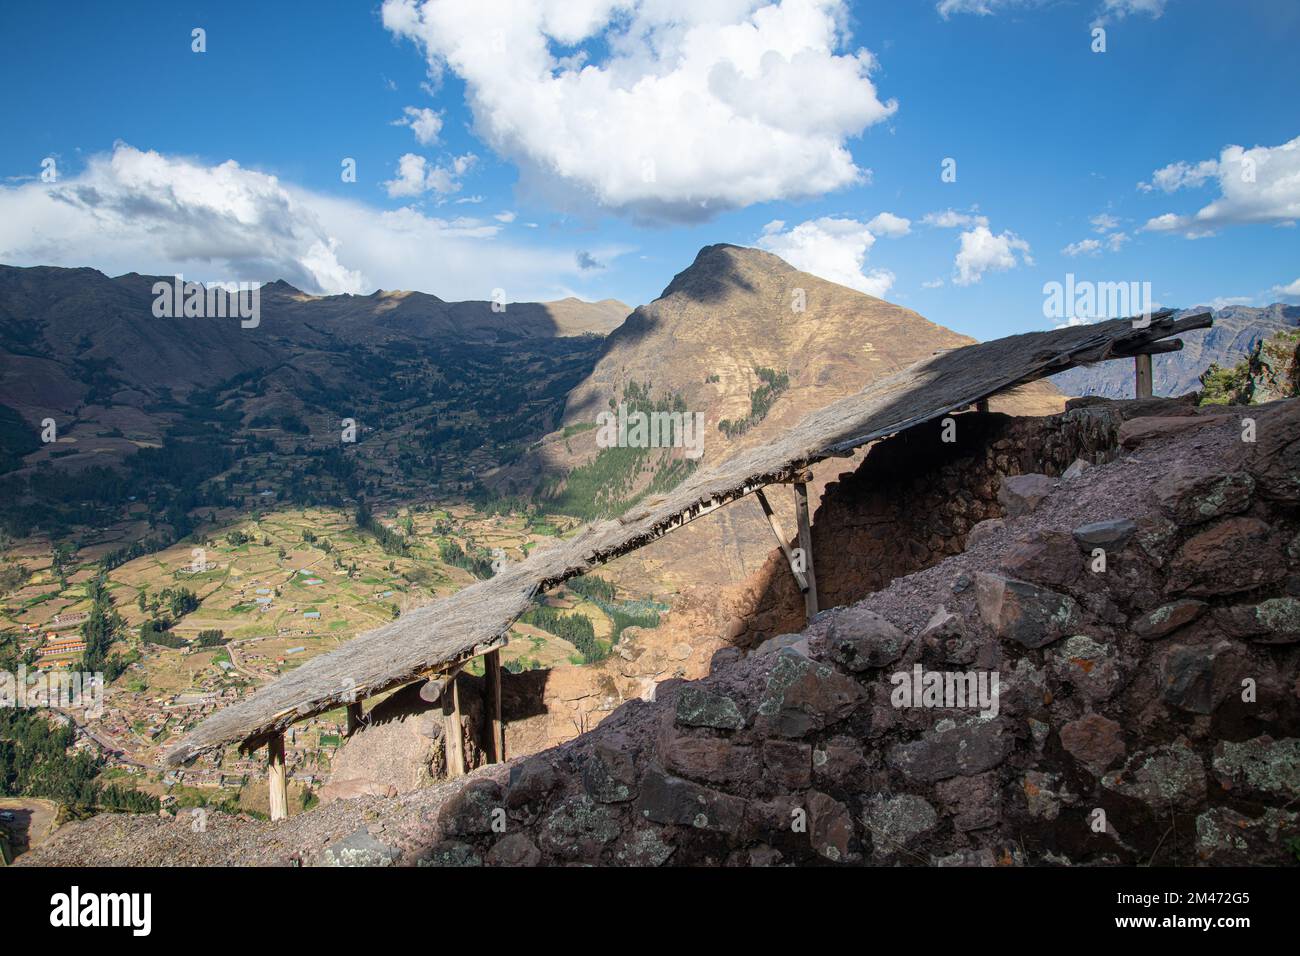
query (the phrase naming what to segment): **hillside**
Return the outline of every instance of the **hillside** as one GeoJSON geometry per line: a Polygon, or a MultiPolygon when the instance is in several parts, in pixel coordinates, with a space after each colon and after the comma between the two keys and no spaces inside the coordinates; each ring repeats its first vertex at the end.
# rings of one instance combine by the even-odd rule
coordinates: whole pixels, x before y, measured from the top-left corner
{"type": "MultiPolygon", "coordinates": [[[[1229,369],[1246,357],[1260,341],[1276,331],[1300,326],[1300,307],[1275,303],[1263,308],[1233,305],[1214,310],[1214,325],[1210,329],[1193,331],[1182,336],[1185,345],[1182,351],[1153,356],[1154,395],[1172,397],[1201,389],[1199,377],[1212,363],[1229,369]]],[[[1075,396],[1092,395],[1110,398],[1131,398],[1135,394],[1131,364],[1106,362],[1090,368],[1077,367],[1049,379],[1066,395],[1075,396]]]]}
{"type": "MultiPolygon", "coordinates": [[[[657,300],[637,308],[606,340],[593,370],[567,396],[561,427],[516,464],[490,479],[498,488],[535,487],[548,508],[586,518],[619,513],[631,502],[669,488],[692,468],[723,460],[764,442],[800,421],[805,415],[937,352],[975,341],[929,321],[914,311],[802,272],[767,251],[721,244],[703,247],[689,267],[674,277],[657,300]],[[660,403],[704,416],[702,456],[693,460],[680,449],[597,448],[596,415],[648,393],[642,404],[660,403]]],[[[615,571],[628,581],[653,580],[673,586],[741,580],[756,570],[770,544],[770,530],[756,507],[726,510],[706,526],[688,528],[620,562],[615,571]],[[705,568],[688,558],[698,552],[715,555],[705,568]]],[[[1042,381],[994,401],[994,409],[1023,414],[1050,414],[1064,404],[1054,387],[1042,381]]],[[[785,495],[773,500],[787,527],[793,524],[785,495]]],[[[814,493],[837,466],[815,469],[814,493]]]]}

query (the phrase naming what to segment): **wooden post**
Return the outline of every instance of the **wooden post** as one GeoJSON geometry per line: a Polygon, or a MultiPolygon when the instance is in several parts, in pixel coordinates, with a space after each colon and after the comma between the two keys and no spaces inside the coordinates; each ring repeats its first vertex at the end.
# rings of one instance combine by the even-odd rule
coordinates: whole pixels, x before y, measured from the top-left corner
{"type": "Polygon", "coordinates": [[[1152,358],[1150,354],[1139,354],[1134,357],[1135,366],[1136,398],[1141,399],[1150,399],[1153,395],[1153,379],[1152,358]]]}
{"type": "Polygon", "coordinates": [[[986,398],[976,402],[976,411],[980,413],[989,413],[989,400],[986,398]]]}
{"type": "Polygon", "coordinates": [[[346,708],[346,726],[345,733],[347,737],[351,737],[356,731],[360,729],[363,723],[363,705],[362,701],[355,701],[348,704],[346,708]]]}
{"type": "Polygon", "coordinates": [[[462,776],[465,772],[464,753],[457,684],[454,675],[441,695],[444,724],[444,752],[449,778],[462,776]]]}
{"type": "Polygon", "coordinates": [[[493,650],[484,655],[486,695],[486,713],[490,742],[490,760],[494,763],[503,762],[505,758],[504,737],[504,726],[502,718],[501,665],[499,650],[493,650]]]}
{"type": "Polygon", "coordinates": [[[795,481],[794,486],[799,543],[805,557],[805,571],[808,587],[804,594],[807,620],[811,620],[818,612],[819,608],[812,549],[811,529],[809,513],[807,484],[803,481],[795,481]]]}
{"type": "Polygon", "coordinates": [[[288,814],[287,776],[285,758],[285,741],[283,733],[275,733],[268,742],[268,779],[270,815],[272,821],[286,819],[288,814]]]}
{"type": "MultiPolygon", "coordinates": [[[[787,539],[771,506],[762,488],[756,491],[756,496],[772,531],[802,594],[806,594],[809,589],[808,579],[805,574],[796,568],[794,557],[788,544],[787,539]]],[[[808,560],[809,555],[805,551],[805,565],[808,560]]]]}

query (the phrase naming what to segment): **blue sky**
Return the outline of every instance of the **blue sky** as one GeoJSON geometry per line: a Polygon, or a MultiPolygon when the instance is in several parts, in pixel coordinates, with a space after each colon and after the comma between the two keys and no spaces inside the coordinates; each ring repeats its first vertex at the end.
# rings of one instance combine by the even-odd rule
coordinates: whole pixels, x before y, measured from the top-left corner
{"type": "Polygon", "coordinates": [[[451,298],[618,297],[633,306],[651,300],[707,243],[761,244],[807,270],[891,299],[979,339],[1055,324],[1042,313],[1046,281],[1148,281],[1159,304],[1300,301],[1300,82],[1295,71],[1300,5],[1272,0],[898,0],[894,2],[537,0],[533,4],[390,1],[387,5],[289,3],[8,5],[0,18],[8,44],[0,66],[6,135],[0,142],[0,262],[170,273],[206,280],[287,280],[316,292],[414,288],[451,298]],[[192,29],[206,30],[206,51],[193,52],[192,29]],[[340,178],[344,159],[356,160],[356,182],[340,178]],[[944,159],[956,160],[956,181],[941,180],[944,159]],[[1095,28],[1105,29],[1105,52],[1093,52],[1095,28]],[[40,179],[47,158],[57,176],[40,179]]]}

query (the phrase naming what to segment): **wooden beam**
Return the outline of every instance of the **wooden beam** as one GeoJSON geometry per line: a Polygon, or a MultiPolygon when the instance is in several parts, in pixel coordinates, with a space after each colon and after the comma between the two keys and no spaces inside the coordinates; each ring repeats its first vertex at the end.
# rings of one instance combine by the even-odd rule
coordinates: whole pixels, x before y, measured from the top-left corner
{"type": "Polygon", "coordinates": [[[345,733],[347,737],[351,737],[354,733],[360,729],[364,721],[363,701],[355,701],[348,704],[346,708],[346,726],[345,733]]]}
{"type": "Polygon", "coordinates": [[[504,735],[504,724],[502,718],[501,663],[499,650],[494,650],[484,655],[486,695],[486,715],[490,739],[489,758],[493,763],[503,762],[505,758],[504,735]]]}
{"type": "Polygon", "coordinates": [[[268,780],[270,815],[272,821],[286,819],[288,815],[287,776],[285,758],[285,741],[283,733],[278,733],[271,736],[268,742],[268,780]]]}
{"type": "Polygon", "coordinates": [[[1146,353],[1134,356],[1135,370],[1135,390],[1137,399],[1150,399],[1153,394],[1153,380],[1152,359],[1151,355],[1146,353]]]}
{"type": "MultiPolygon", "coordinates": [[[[788,544],[788,540],[763,490],[759,489],[756,493],[756,497],[799,588],[800,592],[806,594],[810,588],[806,575],[796,568],[794,556],[788,544]]],[[[805,565],[809,556],[805,551],[805,565]]]]}
{"type": "Polygon", "coordinates": [[[448,777],[459,777],[465,774],[465,766],[463,738],[457,683],[453,676],[441,696],[444,725],[444,753],[446,761],[448,777]]]}
{"type": "Polygon", "coordinates": [[[811,529],[809,513],[807,483],[797,482],[794,486],[799,543],[805,557],[805,572],[809,588],[804,592],[807,619],[811,620],[819,611],[818,599],[812,549],[811,529]]]}

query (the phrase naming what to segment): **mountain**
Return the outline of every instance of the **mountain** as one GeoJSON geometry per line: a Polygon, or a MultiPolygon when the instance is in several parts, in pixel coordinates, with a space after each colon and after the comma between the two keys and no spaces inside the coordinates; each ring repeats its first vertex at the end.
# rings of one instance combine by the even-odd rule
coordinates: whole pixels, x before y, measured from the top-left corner
{"type": "MultiPolygon", "coordinates": [[[[594,369],[568,396],[560,426],[514,466],[491,478],[496,487],[535,489],[547,506],[584,517],[618,514],[631,503],[673,485],[692,469],[736,455],[793,425],[809,413],[938,351],[971,344],[974,340],[929,321],[916,312],[798,270],[773,253],[721,243],[702,248],[691,265],[674,277],[657,300],[637,308],[605,341],[594,369]],[[703,454],[694,460],[682,450],[598,448],[598,415],[620,405],[673,408],[704,416],[703,454]]],[[[738,581],[753,572],[771,545],[771,532],[756,507],[732,508],[637,553],[632,563],[649,562],[628,575],[653,580],[673,579],[676,568],[690,568],[692,573],[738,581]],[[678,552],[707,548],[716,557],[705,570],[678,552]]],[[[1047,383],[1035,383],[994,404],[998,410],[1044,415],[1064,407],[1060,394],[1047,383]]],[[[816,469],[815,491],[848,464],[831,461],[816,469]]],[[[783,495],[774,505],[783,514],[789,506],[783,495]]],[[[791,515],[784,513],[785,527],[793,528],[791,515]]]]}
{"type": "MultiPolygon", "coordinates": [[[[1300,307],[1275,303],[1262,308],[1235,305],[1213,310],[1214,325],[1211,329],[1194,331],[1181,335],[1185,345],[1182,351],[1153,356],[1154,393],[1158,396],[1176,396],[1200,389],[1199,377],[1212,363],[1231,368],[1245,358],[1260,341],[1279,330],[1300,327],[1300,307]]],[[[1064,393],[1072,396],[1095,395],[1110,398],[1134,398],[1134,379],[1132,363],[1106,362],[1096,366],[1075,368],[1052,377],[1051,381],[1064,393]]]]}

